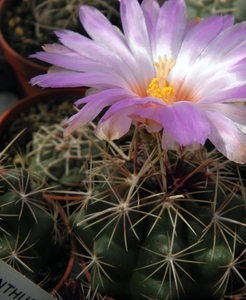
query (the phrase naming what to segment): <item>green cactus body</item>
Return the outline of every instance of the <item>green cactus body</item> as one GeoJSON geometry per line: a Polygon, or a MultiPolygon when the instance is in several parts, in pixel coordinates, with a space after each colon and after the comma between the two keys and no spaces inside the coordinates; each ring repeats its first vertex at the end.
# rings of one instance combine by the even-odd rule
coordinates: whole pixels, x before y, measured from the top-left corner
{"type": "Polygon", "coordinates": [[[51,32],[50,31],[62,28],[65,28],[75,30],[81,30],[81,26],[79,22],[78,13],[78,6],[82,4],[90,5],[95,7],[101,11],[111,22],[116,22],[119,18],[118,1],[116,0],[57,0],[35,0],[33,6],[33,13],[35,21],[36,33],[39,37],[47,31],[51,32]]]}
{"type": "Polygon", "coordinates": [[[189,274],[191,273],[189,263],[184,260],[188,260],[189,256],[186,252],[187,245],[184,237],[183,226],[177,224],[177,219],[171,219],[176,217],[167,208],[160,216],[154,227],[152,218],[150,218],[151,227],[153,228],[149,235],[145,239],[140,249],[137,263],[131,280],[132,294],[132,299],[142,299],[147,296],[151,299],[177,299],[184,294],[183,288],[192,280],[189,274]],[[179,253],[182,258],[179,260],[179,253]]]}
{"type": "Polygon", "coordinates": [[[240,22],[245,20],[246,16],[246,10],[245,1],[243,0],[184,0],[186,1],[188,18],[206,18],[215,14],[220,15],[229,14],[233,14],[236,22],[240,22]]]}
{"type": "Polygon", "coordinates": [[[0,250],[0,259],[5,261],[13,267],[32,281],[36,282],[38,271],[40,267],[40,258],[37,254],[35,250],[34,245],[28,245],[24,243],[28,240],[29,235],[24,235],[21,229],[16,232],[8,230],[8,234],[1,235],[0,242],[1,245],[0,250]]]}
{"type": "Polygon", "coordinates": [[[100,141],[93,135],[93,128],[89,125],[80,130],[78,130],[65,139],[63,138],[64,126],[57,124],[46,127],[42,126],[34,135],[31,143],[29,146],[31,149],[26,157],[26,162],[30,170],[35,174],[39,174],[43,181],[44,181],[50,186],[54,186],[65,189],[79,187],[84,179],[86,179],[86,173],[91,160],[98,158],[101,154],[93,144],[93,142],[98,144],[100,146],[100,141]]]}
{"type": "Polygon", "coordinates": [[[12,167],[14,168],[8,168],[4,174],[0,175],[0,259],[5,261],[33,281],[37,282],[40,269],[61,250],[61,240],[57,238],[56,223],[58,220],[52,213],[52,206],[43,200],[42,194],[45,190],[43,186],[39,186],[36,182],[37,176],[22,168],[12,167]]]}
{"type": "Polygon", "coordinates": [[[245,193],[243,181],[235,165],[224,158],[214,150],[210,152],[205,148],[179,156],[172,152],[161,152],[159,145],[139,143],[133,139],[134,144],[126,146],[122,141],[115,145],[113,154],[109,147],[105,147],[103,168],[92,168],[90,180],[95,184],[86,194],[86,205],[80,206],[70,217],[70,226],[81,247],[80,255],[84,258],[86,269],[91,271],[90,289],[117,299],[150,300],[179,299],[201,299],[225,299],[238,292],[231,287],[233,282],[238,281],[237,289],[245,285],[241,269],[245,268],[243,256],[246,238],[245,209],[245,193]],[[132,149],[131,153],[124,153],[123,149],[132,149]],[[202,288],[203,295],[199,296],[202,288]],[[119,152],[115,152],[118,146],[119,152]]]}

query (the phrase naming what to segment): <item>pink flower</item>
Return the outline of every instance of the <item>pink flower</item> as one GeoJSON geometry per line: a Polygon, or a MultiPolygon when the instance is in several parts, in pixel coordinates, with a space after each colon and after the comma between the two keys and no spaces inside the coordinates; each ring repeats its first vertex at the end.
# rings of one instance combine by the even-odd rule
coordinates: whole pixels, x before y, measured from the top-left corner
{"type": "Polygon", "coordinates": [[[44,51],[31,56],[54,65],[47,74],[32,78],[31,83],[46,87],[70,87],[87,86],[92,88],[84,98],[78,100],[75,104],[82,107],[79,112],[70,118],[66,134],[94,119],[104,108],[108,108],[97,125],[95,133],[100,139],[118,139],[129,131],[131,124],[145,127],[148,132],[162,132],[162,145],[164,149],[193,148],[204,144],[207,138],[229,159],[239,163],[246,163],[246,136],[241,130],[246,124],[246,106],[235,102],[246,102],[246,23],[234,24],[233,16],[213,16],[198,22],[186,21],[185,0],[167,0],[161,8],[155,0],[143,0],[141,5],[135,0],[121,0],[120,4],[123,33],[117,29],[95,8],[85,5],[80,6],[79,11],[80,20],[91,39],[69,30],[63,30],[55,32],[62,44],[45,45],[44,51]]]}

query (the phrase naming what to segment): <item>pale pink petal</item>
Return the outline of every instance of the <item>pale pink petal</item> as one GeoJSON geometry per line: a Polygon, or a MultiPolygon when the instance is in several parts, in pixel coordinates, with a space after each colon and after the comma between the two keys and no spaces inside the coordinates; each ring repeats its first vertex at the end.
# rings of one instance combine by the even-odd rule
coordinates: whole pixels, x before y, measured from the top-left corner
{"type": "MultiPolygon", "coordinates": [[[[175,67],[172,71],[169,78],[171,82],[179,80],[178,81],[182,83],[179,86],[177,93],[177,97],[185,92],[182,91],[188,87],[186,86],[192,86],[193,91],[195,87],[194,84],[189,82],[189,74],[194,74],[193,67],[194,64],[202,54],[204,50],[218,35],[224,27],[224,18],[221,16],[214,16],[200,22],[195,26],[192,27],[188,33],[186,34],[181,46],[178,58],[177,59],[175,67]]],[[[195,73],[196,79],[200,77],[209,72],[209,67],[200,72],[195,73]]],[[[212,73],[209,73],[210,78],[212,73]]]]}
{"type": "MultiPolygon", "coordinates": [[[[59,54],[63,55],[75,57],[80,57],[79,53],[78,53],[72,49],[66,47],[66,46],[59,44],[46,44],[42,47],[46,52],[51,53],[59,54]]],[[[34,55],[30,55],[30,57],[34,57],[37,58],[35,53],[34,55]]],[[[40,53],[39,51],[38,53],[40,53]]]]}
{"type": "Polygon", "coordinates": [[[178,151],[180,147],[180,144],[174,139],[172,135],[167,132],[168,131],[163,130],[162,139],[162,148],[165,149],[173,150],[178,151]]]}
{"type": "Polygon", "coordinates": [[[110,89],[112,90],[107,90],[96,93],[78,100],[75,103],[77,106],[81,104],[86,103],[77,113],[68,119],[66,123],[69,124],[65,131],[64,135],[66,136],[78,128],[83,126],[89,122],[95,119],[98,114],[107,106],[112,105],[116,102],[120,100],[125,98],[129,98],[133,94],[131,92],[127,92],[127,90],[121,89],[110,89]]]}
{"type": "Polygon", "coordinates": [[[55,88],[68,87],[78,87],[85,86],[92,87],[100,89],[109,88],[120,88],[124,87],[124,83],[118,80],[112,76],[106,74],[96,73],[87,73],[73,72],[64,69],[63,71],[55,73],[50,73],[42,75],[37,76],[31,79],[30,83],[33,85],[37,84],[42,87],[51,87],[55,88]]]}
{"type": "Polygon", "coordinates": [[[139,105],[139,107],[135,114],[131,114],[130,116],[132,119],[134,124],[137,126],[145,127],[147,131],[151,133],[155,132],[159,132],[162,128],[160,121],[159,111],[156,106],[154,106],[150,104],[146,108],[146,105],[139,105]]]}
{"type": "Polygon", "coordinates": [[[154,133],[158,132],[162,129],[162,125],[159,123],[158,123],[152,119],[150,119],[144,118],[139,115],[132,114],[128,116],[132,119],[132,124],[136,126],[136,127],[140,127],[144,128],[150,133],[154,133]]]}
{"type": "MultiPolygon", "coordinates": [[[[135,94],[130,95],[129,93],[129,97],[122,100],[121,99],[114,104],[110,107],[108,109],[104,116],[102,118],[103,120],[109,118],[119,110],[132,106],[138,107],[138,113],[140,116],[140,111],[143,117],[145,117],[143,111],[145,111],[144,106],[146,109],[146,114],[150,114],[149,113],[151,109],[148,108],[152,105],[156,107],[155,111],[155,115],[159,114],[159,110],[163,105],[163,101],[157,98],[153,98],[149,97],[142,98],[135,94]]],[[[154,120],[157,121],[158,123],[158,120],[154,120]]]]}
{"type": "Polygon", "coordinates": [[[107,89],[102,91],[98,91],[95,93],[90,93],[90,90],[87,90],[86,95],[87,96],[80,99],[78,99],[75,103],[75,105],[78,106],[82,104],[94,102],[93,105],[97,105],[94,103],[98,103],[99,108],[102,104],[106,106],[110,104],[109,103],[113,104],[118,102],[122,100],[127,101],[126,99],[133,99],[138,96],[137,95],[131,91],[123,89],[115,89],[111,88],[113,89],[107,89]]]}
{"type": "Polygon", "coordinates": [[[221,32],[230,27],[233,26],[235,19],[233,14],[229,14],[231,15],[224,15],[223,18],[223,25],[221,29],[221,32]]]}
{"type": "Polygon", "coordinates": [[[239,101],[245,102],[246,100],[245,96],[246,94],[246,84],[241,86],[239,85],[232,84],[228,86],[224,88],[223,89],[223,85],[220,90],[216,89],[216,92],[213,94],[208,92],[208,95],[200,99],[199,98],[198,104],[203,106],[205,104],[210,104],[212,105],[216,103],[225,102],[223,103],[230,102],[241,102],[239,101]]]}
{"type": "Polygon", "coordinates": [[[86,60],[81,56],[73,56],[47,52],[37,52],[36,54],[31,56],[32,57],[39,59],[46,62],[66,69],[71,70],[82,72],[90,72],[94,70],[99,71],[103,73],[107,73],[109,69],[113,74],[113,70],[101,63],[86,60]]]}
{"type": "Polygon", "coordinates": [[[141,82],[147,87],[155,74],[155,67],[154,69],[152,54],[148,32],[143,12],[141,7],[137,0],[131,0],[133,1],[125,0],[121,0],[120,4],[121,18],[123,28],[126,41],[138,65],[138,77],[141,82]]]}
{"type": "Polygon", "coordinates": [[[220,152],[224,155],[230,160],[241,164],[246,163],[246,135],[240,130],[238,128],[231,120],[221,114],[216,112],[208,111],[206,113],[210,121],[211,127],[211,131],[209,137],[209,139],[220,152]]]}
{"type": "Polygon", "coordinates": [[[122,63],[122,59],[114,52],[109,49],[107,49],[101,45],[90,39],[78,33],[68,30],[59,30],[55,31],[55,33],[59,39],[59,41],[69,49],[77,53],[85,59],[87,59],[98,62],[103,63],[107,65],[113,66],[114,63],[122,63]]]}
{"type": "Polygon", "coordinates": [[[156,51],[157,52],[153,54],[155,62],[159,56],[167,55],[167,59],[172,57],[176,58],[178,55],[184,34],[185,29],[186,25],[186,13],[185,4],[184,0],[169,0],[165,1],[160,10],[159,17],[157,23],[156,36],[158,37],[156,51]]]}
{"type": "Polygon", "coordinates": [[[175,140],[172,135],[171,135],[167,132],[164,129],[162,136],[162,147],[163,149],[174,150],[180,154],[181,156],[184,152],[185,153],[188,151],[194,151],[198,149],[202,146],[199,143],[193,142],[190,144],[184,147],[185,146],[180,146],[180,143],[175,140]]]}
{"type": "Polygon", "coordinates": [[[134,106],[130,106],[123,109],[119,110],[108,118],[101,119],[98,123],[98,124],[95,130],[95,135],[100,139],[111,140],[118,139],[124,135],[129,131],[132,121],[132,119],[128,116],[134,113],[137,109],[138,108],[134,106]]]}
{"type": "Polygon", "coordinates": [[[218,103],[214,103],[212,104],[206,104],[199,107],[205,111],[212,111],[222,114],[234,122],[239,124],[246,125],[246,105],[240,104],[234,104],[218,103]]]}
{"type": "Polygon", "coordinates": [[[134,59],[126,42],[118,32],[114,28],[107,18],[95,8],[90,6],[84,5],[79,6],[79,15],[82,23],[86,31],[94,41],[102,46],[106,49],[116,54],[129,66],[131,65],[136,68],[137,66],[136,62],[134,59]]]}
{"type": "Polygon", "coordinates": [[[157,41],[158,36],[156,36],[156,32],[157,22],[159,15],[160,7],[158,2],[156,1],[158,0],[143,0],[141,4],[142,9],[144,14],[147,28],[150,42],[151,48],[153,53],[156,53],[156,49],[157,41]]]}
{"type": "MultiPolygon", "coordinates": [[[[148,103],[140,104],[139,106],[139,110],[138,108],[137,114],[143,118],[150,119],[154,120],[159,123],[161,122],[159,110],[155,104],[154,106],[154,102],[150,103],[146,102],[148,103]],[[150,105],[145,105],[148,104],[150,105]]],[[[136,103],[138,102],[133,101],[136,103]]]]}
{"type": "Polygon", "coordinates": [[[121,75],[133,85],[136,86],[138,85],[138,79],[135,75],[131,66],[129,67],[121,57],[114,52],[106,48],[90,39],[87,38],[77,33],[67,30],[60,30],[55,32],[59,39],[61,43],[68,47],[72,48],[77,53],[85,60],[93,61],[98,62],[110,67],[114,70],[117,70],[121,75]]]}
{"type": "MultiPolygon", "coordinates": [[[[229,87],[233,88],[234,84],[237,84],[237,80],[241,81],[244,63],[241,66],[241,72],[235,72],[234,66],[245,58],[246,38],[245,40],[246,30],[246,23],[234,25],[219,33],[216,38],[211,41],[197,59],[194,64],[190,66],[185,77],[185,83],[186,87],[190,87],[200,100],[199,101],[206,97],[211,97],[217,93],[219,97],[221,91],[225,88],[229,87]]],[[[182,64],[175,71],[178,75],[178,71],[182,72],[182,64]]]]}
{"type": "Polygon", "coordinates": [[[198,143],[203,145],[208,137],[210,133],[210,126],[209,121],[204,112],[196,105],[190,102],[182,101],[169,106],[165,105],[160,111],[160,121],[165,131],[172,135],[174,139],[182,146],[186,146],[194,142],[198,143]]]}
{"type": "Polygon", "coordinates": [[[79,72],[96,73],[100,73],[111,76],[121,82],[121,86],[125,88],[126,89],[131,89],[131,83],[127,83],[125,80],[125,76],[119,76],[122,75],[118,71],[111,68],[100,63],[91,61],[86,61],[81,57],[75,57],[67,56],[53,53],[41,52],[40,52],[35,55],[36,59],[37,58],[48,63],[52,64],[65,69],[68,70],[79,72]]]}

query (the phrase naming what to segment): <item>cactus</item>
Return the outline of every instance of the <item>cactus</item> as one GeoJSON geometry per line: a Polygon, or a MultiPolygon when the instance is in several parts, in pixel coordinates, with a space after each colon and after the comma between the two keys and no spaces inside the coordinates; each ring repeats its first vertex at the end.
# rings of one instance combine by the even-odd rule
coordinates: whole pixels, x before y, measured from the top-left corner
{"type": "Polygon", "coordinates": [[[246,10],[245,1],[243,0],[186,0],[188,18],[195,18],[197,17],[204,18],[217,14],[234,14],[236,22],[240,22],[245,20],[246,16],[246,10]]]}
{"type": "Polygon", "coordinates": [[[42,37],[45,31],[48,32],[58,29],[63,28],[81,30],[81,26],[78,17],[78,5],[85,4],[91,5],[96,7],[111,21],[117,23],[119,16],[118,5],[117,0],[111,0],[109,1],[101,0],[51,0],[34,0],[32,6],[33,13],[35,21],[35,31],[37,37],[42,37]]]}
{"type": "Polygon", "coordinates": [[[40,174],[42,181],[46,182],[47,185],[61,188],[66,190],[71,189],[75,190],[81,186],[81,182],[85,179],[87,170],[91,160],[95,160],[101,158],[101,153],[93,146],[92,142],[102,144],[100,140],[94,136],[93,130],[95,129],[90,125],[76,131],[65,139],[63,138],[63,134],[65,126],[64,124],[54,124],[47,126],[41,126],[38,131],[33,134],[33,139],[27,148],[26,163],[29,169],[36,174],[40,174]]]}
{"type": "MultiPolygon", "coordinates": [[[[12,165],[6,166],[4,165],[6,157],[6,148],[1,154],[0,164],[2,172],[0,172],[0,259],[6,262],[34,282],[41,284],[42,279],[47,275],[46,269],[49,264],[60,252],[64,254],[64,245],[66,240],[66,236],[64,236],[65,226],[62,222],[61,216],[57,213],[57,207],[55,203],[44,201],[43,194],[48,188],[43,185],[38,184],[39,180],[38,175],[31,172],[25,169],[23,161],[21,167],[12,165]]],[[[50,284],[44,284],[44,288],[50,291],[55,286],[57,282],[51,288],[50,284]]],[[[58,276],[53,273],[49,276],[58,276]]],[[[62,276],[61,272],[58,277],[62,276]]]]}
{"type": "MultiPolygon", "coordinates": [[[[228,160],[208,143],[197,150],[178,153],[161,149],[161,132],[147,133],[138,126],[125,137],[116,142],[99,142],[86,132],[84,141],[83,136],[87,127],[82,128],[82,134],[79,139],[89,152],[79,154],[77,169],[73,172],[69,163],[73,158],[71,150],[63,152],[63,146],[67,143],[61,139],[62,130],[58,131],[56,126],[54,133],[46,130],[40,141],[38,134],[33,142],[33,152],[29,155],[35,157],[30,166],[30,170],[47,175],[43,180],[50,185],[48,177],[57,182],[65,172],[66,178],[61,184],[79,182],[80,190],[70,192],[79,196],[77,200],[69,204],[68,209],[70,214],[69,223],[73,234],[77,240],[83,268],[77,277],[83,282],[85,274],[88,280],[87,294],[97,298],[109,296],[117,300],[139,300],[143,299],[158,300],[198,299],[203,299],[229,299],[240,294],[246,284],[245,248],[246,238],[245,207],[245,180],[243,176],[245,169],[228,160]],[[71,180],[67,176],[75,173],[82,176],[71,180]],[[53,168],[58,161],[59,169],[53,168]],[[56,147],[58,151],[58,156],[54,153],[56,147]],[[81,160],[85,154],[85,161],[81,160]]],[[[225,1],[187,1],[188,9],[196,12],[189,17],[204,17],[217,13],[235,12],[235,5],[225,1]]],[[[149,120],[142,124],[142,115],[139,124],[137,116],[133,123],[149,127],[149,120]]],[[[25,244],[32,232],[28,230],[21,244],[25,244]]],[[[7,238],[8,230],[2,225],[3,237],[7,238]]],[[[35,213],[28,206],[30,218],[34,219],[35,213]]],[[[15,219],[20,215],[13,211],[10,216],[15,219]]],[[[156,131],[153,124],[148,129],[156,131]]],[[[73,148],[70,140],[68,147],[73,148]]],[[[108,134],[107,138],[113,137],[108,134]]]]}
{"type": "Polygon", "coordinates": [[[196,299],[199,293],[199,299],[225,299],[234,295],[246,284],[245,253],[246,230],[245,217],[245,181],[240,174],[245,171],[245,165],[239,170],[238,166],[223,157],[219,152],[208,145],[194,152],[188,152],[184,155],[178,155],[171,151],[162,151],[160,144],[160,136],[149,137],[138,129],[130,138],[118,141],[114,148],[108,147],[101,148],[104,163],[92,162],[87,186],[87,192],[80,193],[83,199],[75,202],[70,217],[70,225],[80,247],[79,255],[84,262],[84,266],[78,278],[90,271],[90,290],[117,299],[153,299],[157,300],[170,299],[196,299]]]}
{"type": "Polygon", "coordinates": [[[12,3],[2,17],[2,30],[6,40],[16,52],[26,57],[35,52],[40,50],[41,46],[48,43],[54,43],[57,39],[50,33],[54,30],[65,28],[72,29],[80,32],[83,34],[87,34],[79,23],[78,12],[78,5],[83,3],[97,7],[108,18],[116,25],[119,26],[119,12],[118,7],[119,5],[118,0],[28,0],[16,1],[8,1],[12,3]]]}

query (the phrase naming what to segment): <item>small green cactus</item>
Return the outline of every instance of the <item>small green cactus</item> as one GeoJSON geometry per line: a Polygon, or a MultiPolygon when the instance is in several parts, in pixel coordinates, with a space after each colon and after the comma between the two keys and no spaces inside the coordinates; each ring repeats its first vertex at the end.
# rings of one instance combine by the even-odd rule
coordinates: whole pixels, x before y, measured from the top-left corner
{"type": "Polygon", "coordinates": [[[110,296],[117,300],[130,299],[134,300],[147,299],[157,300],[170,299],[174,300],[183,299],[206,299],[225,299],[237,293],[246,283],[246,269],[244,257],[246,240],[245,205],[245,180],[241,178],[241,172],[235,164],[227,160],[209,145],[199,150],[180,156],[171,151],[162,151],[158,134],[152,139],[156,143],[149,143],[140,132],[141,139],[136,132],[130,140],[120,140],[113,150],[106,146],[107,152],[103,153],[104,160],[101,165],[95,162],[96,167],[91,167],[87,191],[81,194],[83,199],[79,202],[75,202],[70,218],[70,226],[82,250],[79,254],[86,263],[78,277],[90,270],[90,290],[101,294],[110,296]]]}
{"type": "Polygon", "coordinates": [[[82,182],[86,177],[86,173],[89,167],[91,160],[95,160],[101,158],[101,154],[94,145],[96,142],[98,145],[102,144],[100,140],[94,136],[94,127],[90,124],[76,131],[64,139],[63,134],[65,128],[65,124],[53,124],[55,125],[41,126],[38,131],[33,134],[33,138],[28,147],[26,158],[26,163],[31,171],[36,174],[39,174],[42,181],[46,183],[49,187],[54,186],[68,190],[70,188],[74,190],[80,187],[82,182]]]}
{"type": "MultiPolygon", "coordinates": [[[[38,177],[23,167],[9,166],[4,166],[4,150],[1,154],[2,158],[0,161],[2,171],[0,173],[0,259],[6,262],[34,282],[39,283],[41,279],[40,270],[49,264],[60,252],[64,253],[63,249],[66,238],[64,234],[66,227],[57,211],[57,207],[54,202],[48,202],[43,200],[43,194],[48,188],[38,184],[38,177]]],[[[53,289],[48,284],[47,289],[53,289]]]]}
{"type": "Polygon", "coordinates": [[[119,0],[20,0],[13,0],[15,1],[6,1],[6,5],[9,2],[10,6],[8,6],[1,19],[2,27],[1,27],[4,37],[11,47],[19,54],[26,58],[31,54],[40,51],[42,45],[56,42],[57,38],[51,33],[54,31],[62,28],[77,31],[86,36],[86,32],[79,22],[78,7],[81,4],[91,5],[97,7],[115,26],[120,26],[119,9],[119,0]]]}
{"type": "Polygon", "coordinates": [[[186,0],[188,18],[195,18],[197,17],[204,18],[217,14],[233,14],[235,17],[235,21],[238,22],[244,21],[246,18],[246,10],[245,1],[243,0],[186,0]]]}
{"type": "Polygon", "coordinates": [[[32,5],[34,18],[35,18],[35,29],[37,37],[42,36],[45,30],[49,32],[58,29],[63,28],[77,30],[81,31],[80,24],[78,14],[78,5],[85,4],[93,6],[100,10],[110,21],[115,22],[119,19],[118,2],[117,0],[112,0],[108,1],[104,0],[34,0],[32,5]]]}

